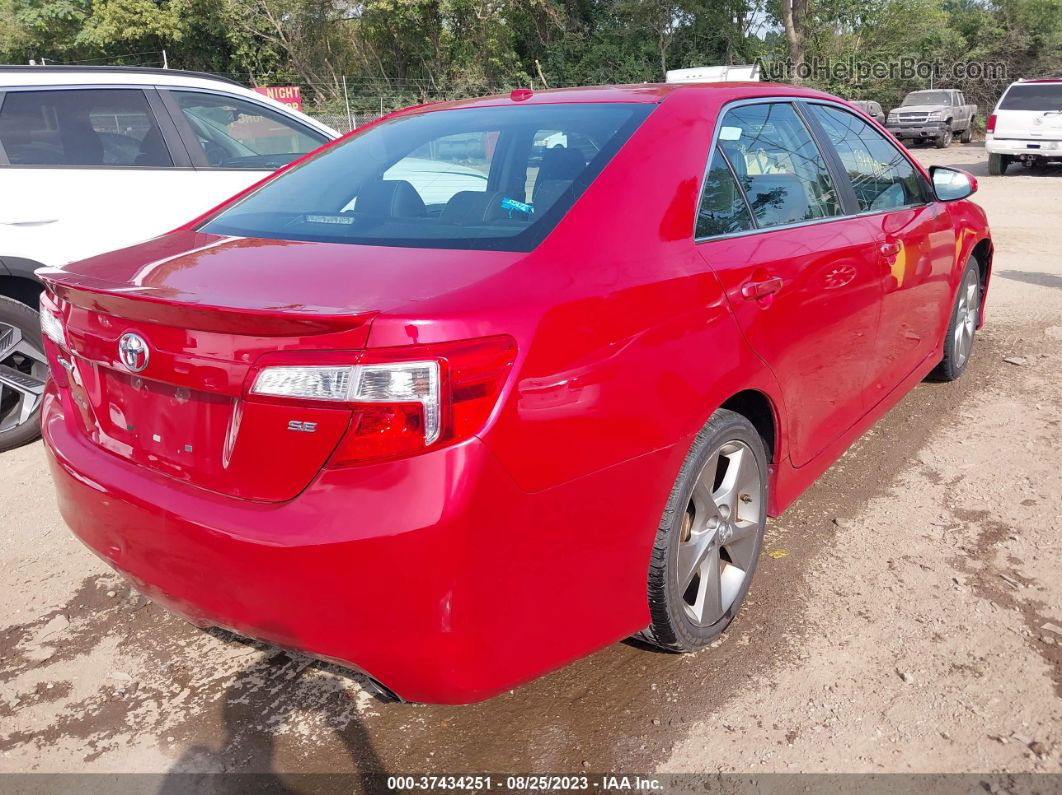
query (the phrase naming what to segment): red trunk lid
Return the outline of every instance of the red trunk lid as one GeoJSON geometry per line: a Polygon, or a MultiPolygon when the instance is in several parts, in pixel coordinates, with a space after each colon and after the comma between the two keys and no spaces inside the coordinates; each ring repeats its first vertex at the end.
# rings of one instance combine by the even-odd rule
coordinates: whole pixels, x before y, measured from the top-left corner
{"type": "MultiPolygon", "coordinates": [[[[232,238],[182,230],[129,248],[40,273],[58,304],[70,349],[69,381],[85,433],[102,448],[145,467],[213,491],[249,499],[279,501],[295,498],[327,461],[350,423],[347,408],[296,401],[270,402],[246,397],[246,382],[260,355],[290,352],[294,358],[311,352],[350,353],[367,348],[370,327],[381,312],[393,318],[431,318],[431,310],[453,317],[453,305],[479,307],[467,290],[512,265],[521,255],[504,252],[423,249],[232,238]],[[119,359],[119,339],[130,331],[143,339],[150,355],[145,369],[134,373],[119,359]]],[[[442,333],[443,324],[400,323],[412,342],[442,333]]],[[[391,330],[386,345],[402,344],[391,330]]]]}
{"type": "MultiPolygon", "coordinates": [[[[336,300],[337,290],[270,282],[245,271],[252,265],[247,255],[275,256],[276,250],[298,244],[269,243],[267,252],[260,241],[212,239],[197,247],[179,246],[184,253],[144,262],[143,251],[157,242],[41,275],[58,300],[69,346],[69,381],[84,433],[102,448],[137,464],[207,489],[247,499],[278,501],[294,498],[322,467],[349,425],[349,410],[247,400],[244,395],[249,371],[261,354],[287,350],[354,351],[365,348],[373,312],[343,310],[336,300]],[[119,341],[126,333],[138,334],[148,345],[148,361],[142,371],[133,372],[120,359],[119,341]],[[316,423],[314,432],[291,432],[291,422],[316,423]]],[[[312,270],[304,265],[291,274],[312,270]]]]}

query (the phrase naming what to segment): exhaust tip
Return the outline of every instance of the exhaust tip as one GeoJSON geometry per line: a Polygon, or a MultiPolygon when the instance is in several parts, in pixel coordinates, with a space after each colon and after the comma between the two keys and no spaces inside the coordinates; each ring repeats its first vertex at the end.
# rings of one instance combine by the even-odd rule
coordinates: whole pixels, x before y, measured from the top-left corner
{"type": "Polygon", "coordinates": [[[364,679],[366,689],[382,702],[387,703],[407,703],[403,698],[374,678],[366,676],[364,679]]]}

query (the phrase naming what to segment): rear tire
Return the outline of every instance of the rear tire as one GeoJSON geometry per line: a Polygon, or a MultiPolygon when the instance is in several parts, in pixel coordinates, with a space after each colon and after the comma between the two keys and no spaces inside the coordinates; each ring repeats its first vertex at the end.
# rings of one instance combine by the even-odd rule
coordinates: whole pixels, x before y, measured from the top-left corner
{"type": "Polygon", "coordinates": [[[932,380],[949,382],[958,379],[964,372],[972,356],[977,326],[980,317],[981,295],[980,275],[977,261],[972,256],[966,264],[955,299],[945,339],[943,356],[941,361],[931,375],[932,380]]]}
{"type": "Polygon", "coordinates": [[[36,440],[40,434],[39,410],[44,383],[47,379],[48,367],[43,351],[38,313],[21,302],[0,295],[0,453],[36,440]]]}
{"type": "Polygon", "coordinates": [[[726,629],[740,608],[752,579],[763,540],[767,502],[767,460],[764,442],[752,424],[744,416],[725,409],[717,410],[697,435],[684,462],[667,503],[655,540],[648,575],[648,600],[652,624],[637,637],[671,652],[694,652],[708,645],[726,629]]]}
{"type": "Polygon", "coordinates": [[[969,143],[972,141],[973,131],[973,121],[972,117],[968,125],[962,132],[959,139],[961,143],[969,143]]]}
{"type": "Polygon", "coordinates": [[[1010,162],[1009,156],[997,154],[990,154],[988,165],[989,174],[993,176],[1001,176],[1005,174],[1010,162]]]}

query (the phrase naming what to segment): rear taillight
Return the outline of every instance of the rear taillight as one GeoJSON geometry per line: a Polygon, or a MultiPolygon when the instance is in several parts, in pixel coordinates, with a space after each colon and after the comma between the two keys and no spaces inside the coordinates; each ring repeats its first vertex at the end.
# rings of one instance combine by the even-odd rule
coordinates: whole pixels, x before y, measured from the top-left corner
{"type": "Polygon", "coordinates": [[[40,307],[40,322],[42,334],[56,344],[64,348],[68,346],[62,322],[57,314],[48,306],[42,303],[40,307]]]}
{"type": "Polygon", "coordinates": [[[429,445],[438,439],[440,430],[439,362],[434,361],[356,364],[348,367],[320,366],[286,366],[268,367],[259,371],[250,390],[252,394],[273,397],[334,401],[359,405],[407,403],[419,406],[418,414],[423,430],[423,444],[429,445]]]}
{"type": "Polygon", "coordinates": [[[321,402],[329,405],[344,404],[352,409],[351,423],[328,463],[334,467],[408,456],[430,448],[466,439],[481,430],[493,410],[515,356],[515,343],[510,337],[502,336],[465,341],[374,350],[350,354],[306,354],[316,360],[294,365],[297,354],[275,354],[260,363],[249,389],[248,399],[321,402]],[[283,364],[269,364],[283,355],[288,360],[283,364]]]}
{"type": "Polygon", "coordinates": [[[988,118],[986,124],[986,133],[994,133],[996,122],[996,114],[991,114],[988,118]]]}

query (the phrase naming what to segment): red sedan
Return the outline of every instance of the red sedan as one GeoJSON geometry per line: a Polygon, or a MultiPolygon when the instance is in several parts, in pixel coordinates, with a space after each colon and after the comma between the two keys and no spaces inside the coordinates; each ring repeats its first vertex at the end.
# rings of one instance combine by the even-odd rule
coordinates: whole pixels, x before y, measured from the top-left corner
{"type": "Polygon", "coordinates": [[[52,375],[41,414],[62,514],[78,537],[146,594],[199,625],[221,627],[357,668],[405,700],[464,703],[491,696],[631,634],[675,652],[700,650],[730,624],[749,589],[768,515],[777,515],[883,413],[926,375],[955,380],[968,365],[991,271],[992,247],[983,211],[967,200],[977,183],[962,171],[920,167],[875,121],[830,95],[778,84],[609,87],[530,93],[410,109],[326,147],[188,226],[143,244],[46,272],[42,319],[52,375]]]}

